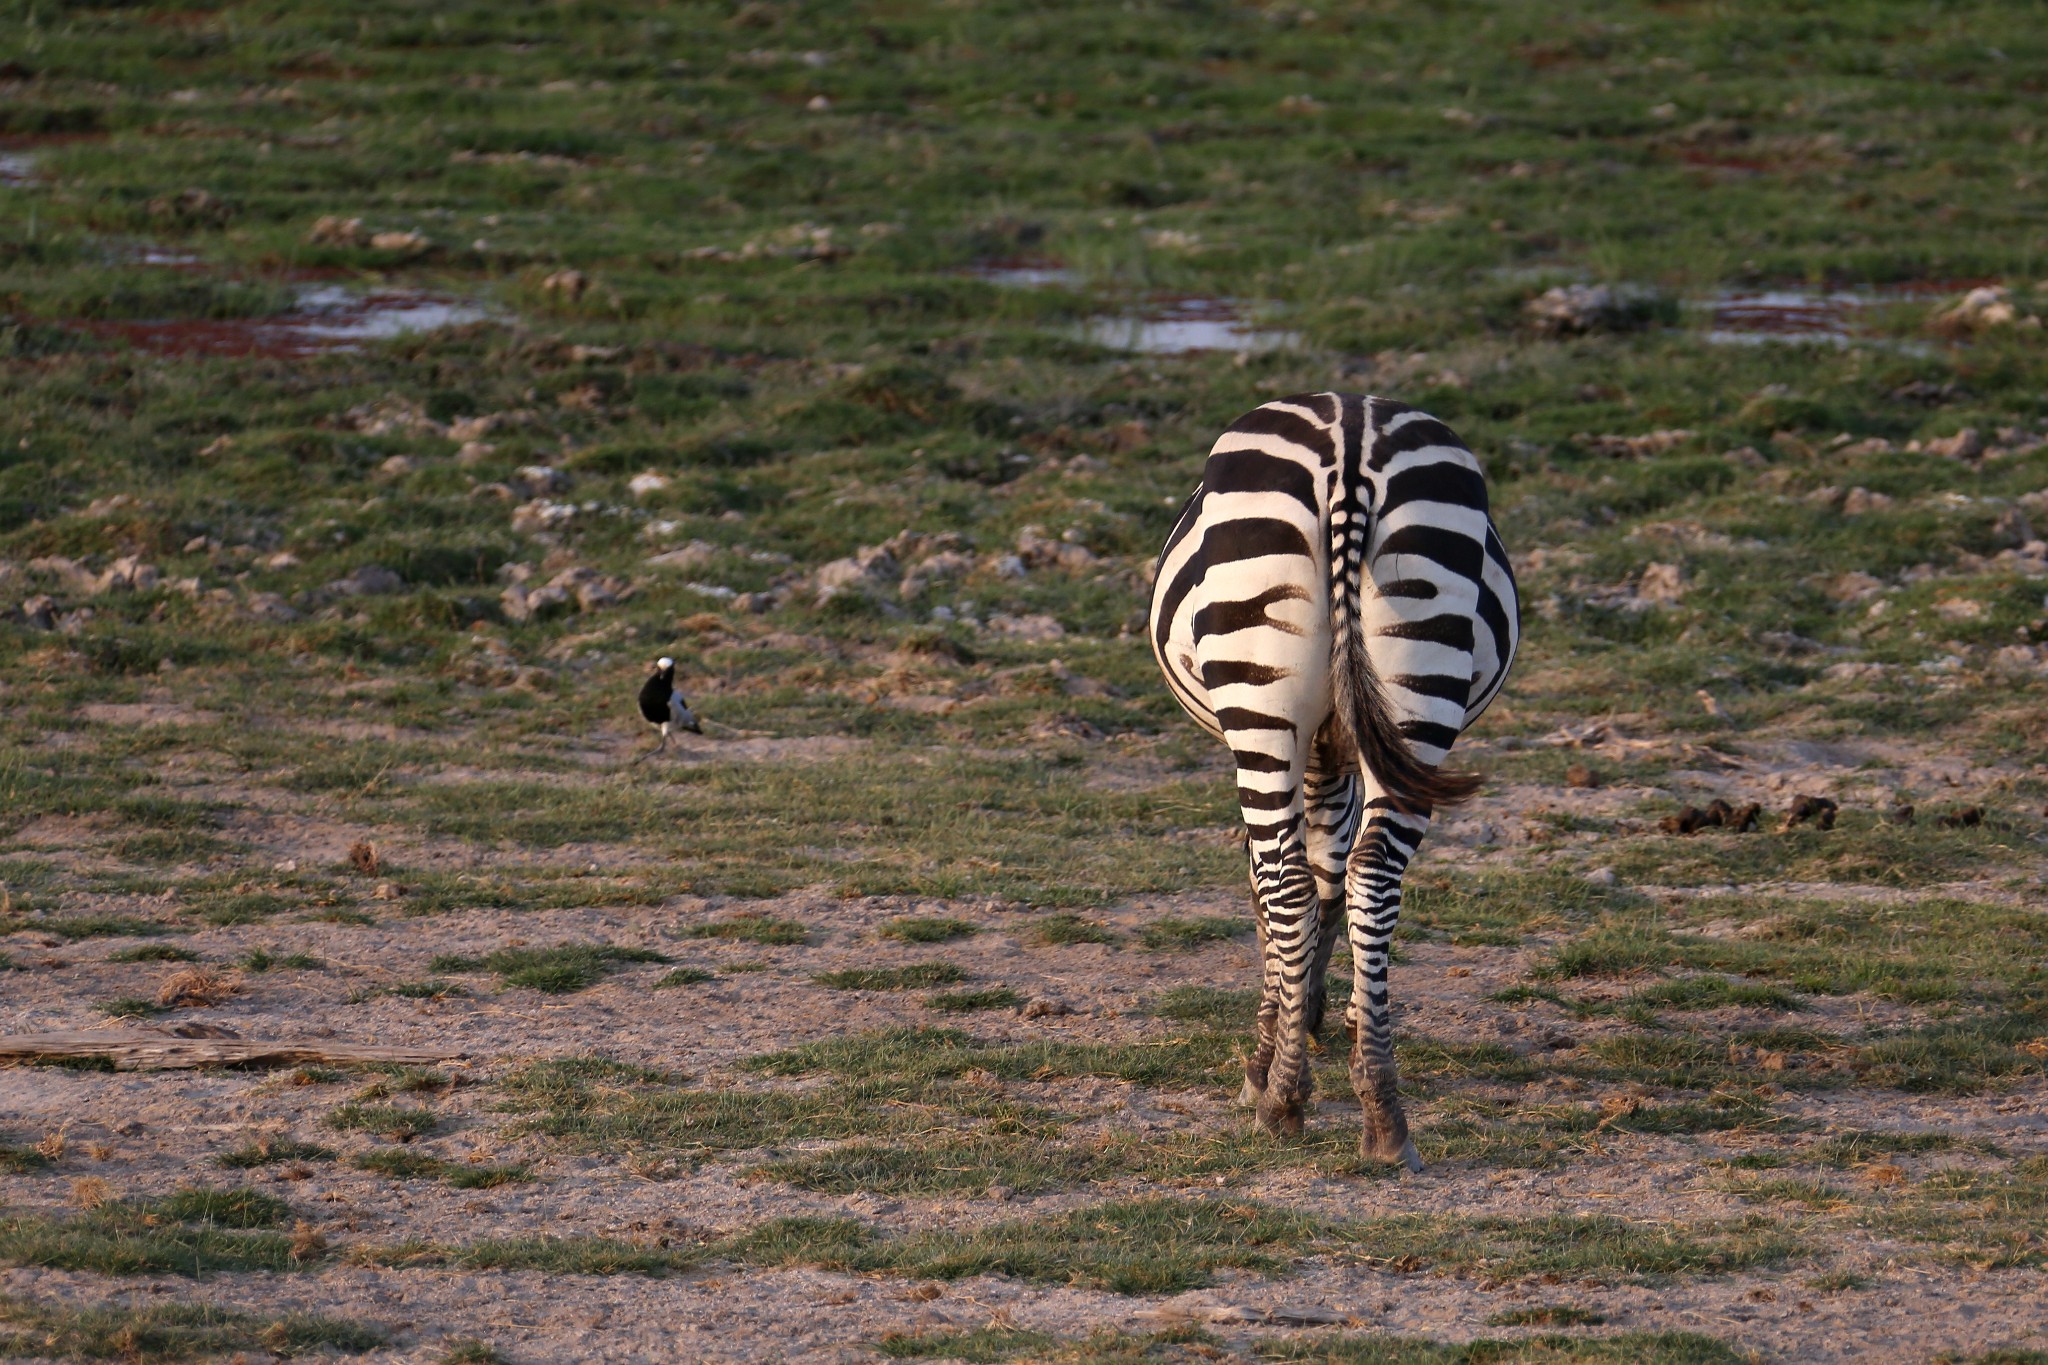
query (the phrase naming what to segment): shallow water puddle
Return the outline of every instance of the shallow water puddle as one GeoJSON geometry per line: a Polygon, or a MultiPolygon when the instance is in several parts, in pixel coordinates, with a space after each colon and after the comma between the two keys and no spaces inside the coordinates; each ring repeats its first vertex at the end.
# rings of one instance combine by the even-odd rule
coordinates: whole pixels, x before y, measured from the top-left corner
{"type": "Polygon", "coordinates": [[[1728,291],[1686,304],[1689,310],[1709,313],[1710,323],[1704,338],[1711,344],[1741,345],[1782,344],[1816,344],[1840,347],[1856,344],[1887,348],[1911,354],[1928,354],[1927,344],[1871,335],[1866,313],[1875,308],[1960,296],[1984,281],[1923,281],[1858,290],[1809,290],[1789,288],[1728,291]]]}
{"type": "Polygon", "coordinates": [[[1002,287],[1015,288],[1041,288],[1055,286],[1077,286],[1082,282],[1078,272],[1058,261],[1048,258],[1020,257],[981,262],[967,268],[966,274],[1002,287]]]}
{"type": "MultiPolygon", "coordinates": [[[[77,322],[72,325],[101,336],[120,338],[139,350],[162,355],[269,356],[289,357],[358,349],[359,344],[430,332],[487,319],[491,314],[474,303],[421,291],[383,291],[359,296],[333,284],[302,287],[292,312],[247,318],[77,322]]],[[[183,264],[173,258],[161,264],[183,264]]]]}
{"type": "Polygon", "coordinates": [[[0,151],[0,187],[23,187],[34,183],[36,176],[34,157],[28,153],[0,151]]]}
{"type": "Polygon", "coordinates": [[[1300,345],[1300,333],[1256,326],[1245,321],[1232,299],[1192,298],[1171,301],[1145,312],[1094,318],[1081,325],[1082,336],[1097,344],[1145,354],[1173,355],[1207,351],[1260,351],[1300,345]]]}

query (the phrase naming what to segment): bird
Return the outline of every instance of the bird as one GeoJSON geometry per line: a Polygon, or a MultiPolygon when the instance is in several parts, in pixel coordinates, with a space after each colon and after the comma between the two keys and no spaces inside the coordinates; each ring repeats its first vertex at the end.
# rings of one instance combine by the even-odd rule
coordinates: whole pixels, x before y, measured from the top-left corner
{"type": "Polygon", "coordinates": [[[643,759],[666,748],[672,726],[698,734],[703,733],[699,720],[675,685],[675,660],[665,656],[656,661],[652,672],[641,688],[638,699],[638,708],[644,719],[659,729],[661,741],[643,759]]]}

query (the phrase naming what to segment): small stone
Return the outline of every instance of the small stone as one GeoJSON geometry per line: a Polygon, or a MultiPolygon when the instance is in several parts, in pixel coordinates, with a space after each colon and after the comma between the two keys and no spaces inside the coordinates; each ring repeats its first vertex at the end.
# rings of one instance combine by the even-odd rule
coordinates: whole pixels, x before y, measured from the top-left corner
{"type": "Polygon", "coordinates": [[[1981,455],[1985,448],[1984,438],[1976,428],[1966,427],[1949,437],[1931,439],[1921,444],[1924,453],[1952,459],[1974,459],[1981,455]]]}
{"type": "Polygon", "coordinates": [[[346,218],[339,215],[322,215],[308,232],[306,239],[310,244],[356,246],[368,239],[361,218],[346,218]]]}
{"type": "Polygon", "coordinates": [[[1586,764],[1572,764],[1567,770],[1565,777],[1567,786],[1576,789],[1592,789],[1601,786],[1599,775],[1586,764]]]}
{"type": "Polygon", "coordinates": [[[385,459],[378,467],[380,474],[387,478],[398,478],[413,472],[418,468],[417,463],[411,456],[398,454],[385,459]]]}
{"type": "Polygon", "coordinates": [[[1637,588],[1637,595],[1646,601],[1656,603],[1675,603],[1683,597],[1686,587],[1682,570],[1678,565],[1652,562],[1643,569],[1637,588]]]}
{"type": "Polygon", "coordinates": [[[372,892],[372,898],[379,901],[395,901],[401,898],[403,893],[402,888],[396,881],[382,881],[375,886],[372,892]]]}
{"type": "Polygon", "coordinates": [[[571,301],[579,299],[589,288],[589,278],[582,272],[571,268],[550,273],[543,281],[541,287],[544,293],[561,296],[571,301]]]}
{"type": "Polygon", "coordinates": [[[1054,998],[1041,996],[1032,998],[1020,1010],[1021,1017],[1028,1019],[1063,1016],[1073,1014],[1073,1008],[1065,1002],[1054,998]]]}
{"type": "Polygon", "coordinates": [[[46,594],[40,594],[27,599],[22,603],[21,610],[24,621],[30,628],[46,632],[54,630],[56,625],[56,603],[54,598],[46,594]]]}
{"type": "Polygon", "coordinates": [[[1597,868],[1586,874],[1585,880],[1589,883],[1598,886],[1607,887],[1614,886],[1618,880],[1616,873],[1610,867],[1597,868]]]}
{"type": "Polygon", "coordinates": [[[389,231],[372,234],[369,244],[373,249],[415,255],[431,249],[432,243],[427,237],[415,231],[389,231]]]}
{"type": "Polygon", "coordinates": [[[991,1184],[987,1190],[987,1197],[998,1202],[1008,1202],[1015,1198],[1015,1192],[1011,1187],[1000,1184],[991,1184]]]}
{"type": "Polygon", "coordinates": [[[1909,827],[1915,824],[1916,812],[1914,805],[1906,802],[1893,808],[1885,817],[1888,823],[1900,826],[1909,827]]]}

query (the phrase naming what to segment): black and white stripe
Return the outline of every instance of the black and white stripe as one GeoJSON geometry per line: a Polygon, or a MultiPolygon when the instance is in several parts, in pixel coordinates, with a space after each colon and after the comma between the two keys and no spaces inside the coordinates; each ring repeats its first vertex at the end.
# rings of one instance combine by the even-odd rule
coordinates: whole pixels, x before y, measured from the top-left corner
{"type": "Polygon", "coordinates": [[[1491,520],[1479,462],[1445,424],[1398,401],[1322,392],[1274,400],[1239,419],[1218,439],[1162,553],[1151,606],[1151,642],[1169,687],[1187,712],[1234,753],[1264,962],[1257,1048],[1247,1064],[1245,1095],[1269,1130],[1298,1132],[1311,1083],[1306,1044],[1323,1017],[1324,979],[1339,920],[1346,924],[1353,960],[1351,1077],[1365,1110],[1364,1152],[1420,1168],[1398,1097],[1387,998],[1387,955],[1400,908],[1402,875],[1426,831],[1433,807],[1469,797],[1478,779],[1442,768],[1455,739],[1497,695],[1517,647],[1518,600],[1508,558],[1491,520]]]}

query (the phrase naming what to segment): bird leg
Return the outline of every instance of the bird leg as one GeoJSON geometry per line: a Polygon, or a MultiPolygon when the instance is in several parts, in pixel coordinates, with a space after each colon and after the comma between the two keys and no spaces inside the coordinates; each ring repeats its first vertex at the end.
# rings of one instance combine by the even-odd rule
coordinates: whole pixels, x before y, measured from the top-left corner
{"type": "Polygon", "coordinates": [[[635,766],[665,749],[669,737],[667,725],[663,725],[657,745],[652,749],[636,757],[629,766],[635,766]]]}

